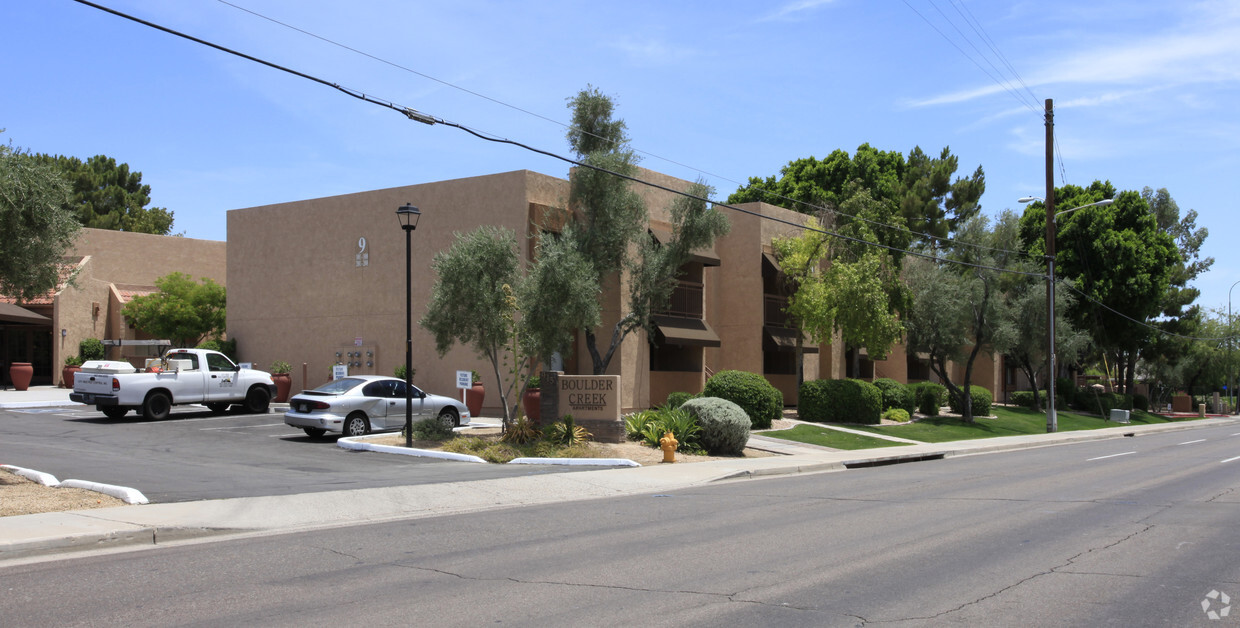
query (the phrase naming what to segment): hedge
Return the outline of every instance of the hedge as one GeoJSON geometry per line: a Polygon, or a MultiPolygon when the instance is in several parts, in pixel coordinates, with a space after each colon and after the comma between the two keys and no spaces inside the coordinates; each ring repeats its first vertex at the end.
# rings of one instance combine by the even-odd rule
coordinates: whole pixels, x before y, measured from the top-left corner
{"type": "Polygon", "coordinates": [[[824,423],[846,423],[877,424],[881,423],[882,407],[882,394],[878,387],[871,383],[860,380],[815,380],[804,382],[799,390],[798,414],[802,420],[824,423]]]}
{"type": "Polygon", "coordinates": [[[914,412],[917,404],[913,392],[907,385],[890,378],[879,378],[872,383],[879,388],[882,394],[882,405],[884,411],[893,408],[900,408],[910,415],[914,412]]]}

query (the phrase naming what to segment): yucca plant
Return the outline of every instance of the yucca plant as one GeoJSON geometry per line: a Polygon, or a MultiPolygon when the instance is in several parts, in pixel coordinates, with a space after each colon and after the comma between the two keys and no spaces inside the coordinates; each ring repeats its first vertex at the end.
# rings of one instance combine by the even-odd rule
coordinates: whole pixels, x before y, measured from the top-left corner
{"type": "Polygon", "coordinates": [[[673,434],[679,443],[679,450],[684,452],[695,453],[702,450],[699,440],[701,429],[696,420],[690,413],[679,408],[665,407],[650,411],[654,416],[642,427],[641,438],[649,447],[660,448],[659,440],[669,431],[673,434]]]}
{"type": "Polygon", "coordinates": [[[547,427],[544,433],[546,440],[561,445],[568,446],[583,443],[589,440],[592,435],[582,426],[575,425],[571,415],[567,415],[560,421],[554,422],[547,427]]]}
{"type": "Polygon", "coordinates": [[[624,420],[626,435],[628,439],[637,441],[644,440],[644,431],[647,425],[658,418],[658,411],[653,409],[638,412],[628,416],[624,420]]]}
{"type": "Polygon", "coordinates": [[[542,434],[537,425],[526,416],[521,416],[517,421],[510,425],[501,437],[501,442],[520,444],[524,444],[537,440],[542,434]]]}

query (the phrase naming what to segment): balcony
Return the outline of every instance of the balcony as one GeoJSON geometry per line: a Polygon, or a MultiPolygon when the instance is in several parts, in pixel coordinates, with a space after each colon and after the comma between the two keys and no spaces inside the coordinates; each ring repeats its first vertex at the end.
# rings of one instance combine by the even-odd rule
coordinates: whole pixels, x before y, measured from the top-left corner
{"type": "Polygon", "coordinates": [[[702,282],[686,281],[681,280],[673,291],[667,308],[655,313],[660,315],[701,320],[703,316],[704,290],[702,282]]]}
{"type": "Polygon", "coordinates": [[[788,298],[782,296],[767,294],[764,297],[764,325],[773,327],[788,328],[793,328],[794,326],[789,315],[784,311],[788,304],[788,298]]]}

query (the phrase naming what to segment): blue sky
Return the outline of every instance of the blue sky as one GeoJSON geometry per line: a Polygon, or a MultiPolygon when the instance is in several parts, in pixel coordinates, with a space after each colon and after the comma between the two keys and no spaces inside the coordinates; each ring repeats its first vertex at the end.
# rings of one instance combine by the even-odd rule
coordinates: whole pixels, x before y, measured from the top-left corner
{"type": "MultiPolygon", "coordinates": [[[[1233,1],[1124,1],[804,0],[781,3],[729,2],[416,2],[408,0],[229,0],[136,1],[101,0],[101,4],[453,122],[567,155],[565,99],[590,83],[615,97],[645,167],[688,179],[704,177],[722,199],[750,176],[769,176],[790,160],[868,144],[886,150],[936,152],[949,145],[966,173],[983,165],[987,183],[982,210],[992,215],[1044,190],[1042,100],[1056,101],[1057,185],[1108,179],[1120,189],[1167,188],[1184,212],[1194,208],[1210,234],[1203,251],[1217,261],[1197,282],[1205,307],[1227,308],[1228,289],[1240,276],[1232,174],[1240,167],[1240,4],[1233,1]],[[397,68],[235,8],[241,7],[406,68],[397,68]]],[[[103,153],[130,164],[153,189],[153,204],[175,211],[174,231],[196,238],[223,240],[228,209],[521,169],[565,177],[566,165],[551,158],[483,141],[446,126],[427,126],[329,89],[66,0],[6,1],[0,50],[6,82],[0,97],[0,140],[38,152],[86,157],[103,153]]]]}

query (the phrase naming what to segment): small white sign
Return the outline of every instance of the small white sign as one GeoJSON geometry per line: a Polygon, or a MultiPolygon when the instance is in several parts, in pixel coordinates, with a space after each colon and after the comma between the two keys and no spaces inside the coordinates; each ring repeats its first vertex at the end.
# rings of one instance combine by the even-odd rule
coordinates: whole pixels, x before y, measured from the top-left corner
{"type": "Polygon", "coordinates": [[[348,365],[344,364],[334,364],[332,370],[333,376],[333,380],[338,379],[344,378],[348,376],[348,365]]]}
{"type": "Polygon", "coordinates": [[[462,389],[471,388],[473,384],[472,379],[472,371],[456,371],[457,387],[462,389]]]}
{"type": "Polygon", "coordinates": [[[241,362],[238,366],[242,369],[246,369],[248,370],[253,369],[253,363],[249,362],[241,362]]]}

